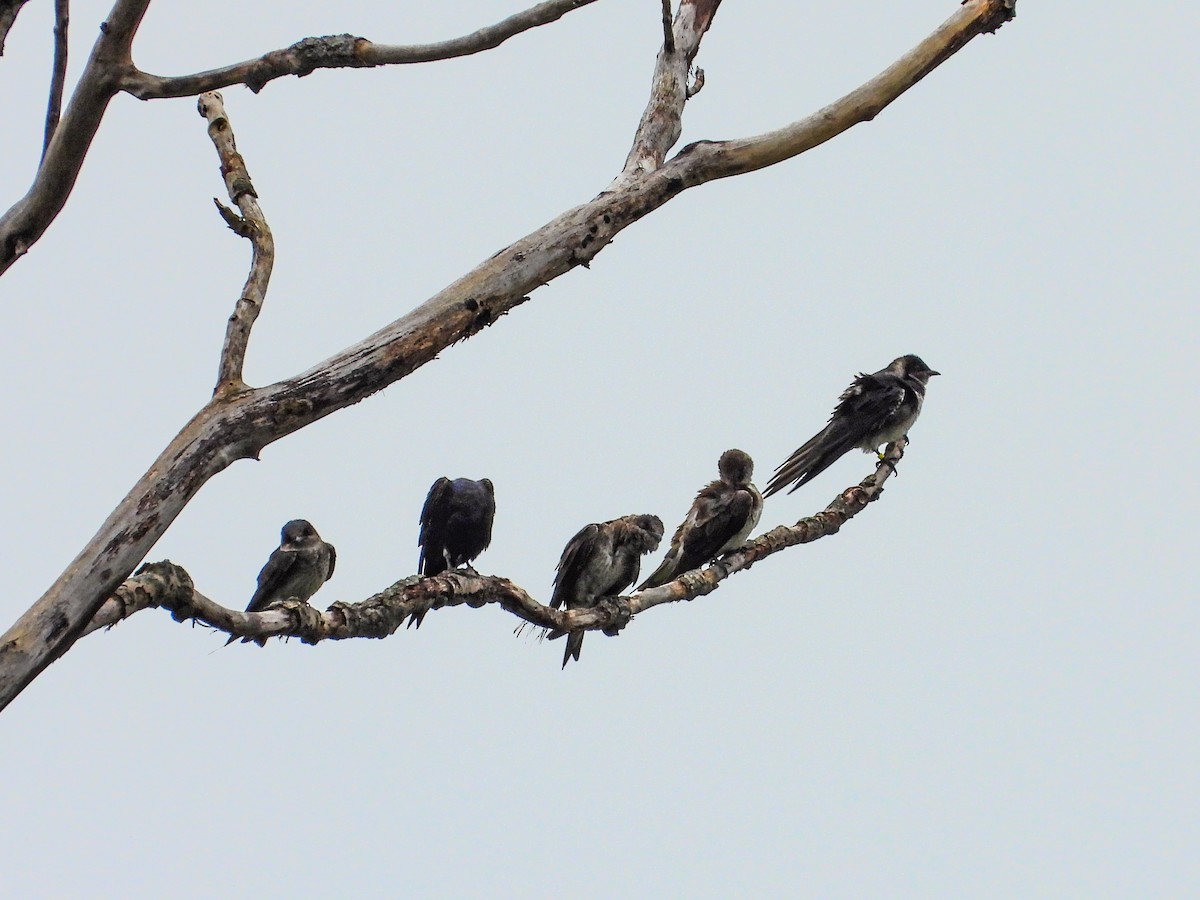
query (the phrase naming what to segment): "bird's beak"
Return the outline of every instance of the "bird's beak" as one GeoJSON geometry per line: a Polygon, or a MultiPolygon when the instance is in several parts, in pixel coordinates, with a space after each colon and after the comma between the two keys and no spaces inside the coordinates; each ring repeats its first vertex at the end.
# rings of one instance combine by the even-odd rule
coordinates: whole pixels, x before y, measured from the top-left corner
{"type": "Polygon", "coordinates": [[[943,374],[937,371],[931,371],[928,373],[930,377],[938,375],[943,374]]]}

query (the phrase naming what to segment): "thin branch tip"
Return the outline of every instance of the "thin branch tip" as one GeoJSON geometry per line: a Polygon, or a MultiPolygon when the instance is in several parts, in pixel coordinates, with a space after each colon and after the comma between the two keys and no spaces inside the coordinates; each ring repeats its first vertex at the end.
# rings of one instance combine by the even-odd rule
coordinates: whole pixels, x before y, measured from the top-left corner
{"type": "Polygon", "coordinates": [[[241,83],[257,94],[271,81],[287,76],[304,77],[320,69],[365,68],[439,61],[487,51],[526,31],[555,21],[568,13],[592,3],[597,0],[547,0],[459,38],[423,45],[397,45],[377,44],[363,37],[347,33],[304,38],[284,48],[268,52],[256,58],[214,69],[187,75],[163,77],[133,69],[123,81],[121,88],[141,100],[188,96],[241,83]]]}
{"type": "Polygon", "coordinates": [[[52,73],[44,132],[42,156],[43,162],[60,121],[68,55],[69,0],[55,0],[54,55],[52,73]]]}

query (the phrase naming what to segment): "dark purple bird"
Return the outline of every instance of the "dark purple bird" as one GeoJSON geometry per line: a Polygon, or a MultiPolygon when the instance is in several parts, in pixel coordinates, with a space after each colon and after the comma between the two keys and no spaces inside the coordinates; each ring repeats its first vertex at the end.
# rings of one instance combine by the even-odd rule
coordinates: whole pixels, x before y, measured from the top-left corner
{"type": "MultiPolygon", "coordinates": [[[[418,543],[421,549],[418,572],[424,576],[430,576],[465,565],[472,572],[470,565],[490,544],[495,511],[494,486],[489,479],[474,480],[465,478],[450,479],[442,476],[431,486],[421,513],[418,543]]],[[[424,611],[410,619],[410,625],[420,626],[424,611]]]]}

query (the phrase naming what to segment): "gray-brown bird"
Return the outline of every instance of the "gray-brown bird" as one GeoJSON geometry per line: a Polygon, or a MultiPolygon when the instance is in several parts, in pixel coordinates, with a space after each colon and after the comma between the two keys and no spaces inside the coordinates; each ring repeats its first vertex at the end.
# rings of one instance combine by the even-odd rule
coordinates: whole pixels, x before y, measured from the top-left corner
{"type": "Polygon", "coordinates": [[[919,357],[910,354],[897,358],[885,368],[871,374],[861,373],[841,395],[826,427],[794,452],[777,470],[763,492],[767,498],[790,484],[789,493],[813,479],[851,449],[857,448],[878,454],[880,446],[906,435],[919,416],[929,378],[941,374],[929,368],[919,357]]]}
{"type": "MultiPolygon", "coordinates": [[[[664,534],[664,525],[656,515],[628,515],[611,521],[585,526],[567,544],[558,563],[550,607],[574,609],[593,607],[601,597],[617,595],[635,582],[640,571],[640,557],[657,549],[664,534]]],[[[572,631],[567,634],[567,641],[562,664],[564,668],[570,659],[579,660],[584,631],[572,631]]],[[[562,636],[563,632],[551,632],[548,636],[552,639],[562,636]]]]}
{"type": "Polygon", "coordinates": [[[729,449],[722,454],[718,463],[719,478],[705,486],[696,496],[687,516],[677,529],[672,539],[670,548],[660,566],[638,587],[639,591],[665,584],[682,574],[697,568],[726,552],[742,546],[759,520],[763,506],[763,496],[752,483],[753,459],[740,449],[729,449]]]}
{"type": "MultiPolygon", "coordinates": [[[[288,521],[282,528],[280,546],[272,552],[267,562],[258,575],[256,590],[246,608],[247,613],[265,611],[272,603],[294,598],[306,603],[333,574],[336,562],[336,550],[332,545],[322,540],[313,526],[306,519],[288,521]]],[[[265,646],[266,638],[243,638],[243,642],[252,640],[260,646],[265,646]]],[[[234,641],[237,636],[231,636],[225,645],[234,641]]]]}

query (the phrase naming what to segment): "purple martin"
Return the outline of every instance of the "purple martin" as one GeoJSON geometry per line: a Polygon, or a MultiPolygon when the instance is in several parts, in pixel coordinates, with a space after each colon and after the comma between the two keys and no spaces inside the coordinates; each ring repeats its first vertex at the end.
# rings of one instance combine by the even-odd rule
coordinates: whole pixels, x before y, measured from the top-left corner
{"type": "Polygon", "coordinates": [[[742,546],[749,534],[757,524],[763,508],[763,496],[752,483],[753,459],[740,449],[729,449],[722,454],[718,463],[719,479],[708,484],[696,495],[688,515],[676,530],[665,558],[656,571],[638,587],[639,591],[665,584],[684,573],[695,569],[726,552],[742,546]]]}
{"type": "MultiPolygon", "coordinates": [[[[469,564],[490,545],[495,509],[494,484],[488,479],[475,480],[464,478],[451,479],[441,476],[430,488],[421,513],[418,543],[421,548],[418,571],[423,576],[430,576],[464,565],[473,572],[469,564]]],[[[424,615],[422,611],[409,622],[419,627],[424,615]]]]}
{"type": "Polygon", "coordinates": [[[763,492],[764,496],[770,496],[793,482],[789,493],[816,477],[852,448],[877,453],[880,446],[906,435],[920,414],[928,380],[939,373],[929,368],[919,357],[910,354],[897,358],[885,368],[871,374],[861,373],[841,395],[826,427],[794,452],[777,470],[763,492]]]}
{"type": "MultiPolygon", "coordinates": [[[[601,597],[617,595],[636,581],[640,570],[640,557],[657,549],[664,533],[663,522],[655,515],[628,515],[608,522],[586,525],[567,544],[558,563],[550,606],[554,608],[575,609],[593,607],[601,597]]],[[[584,631],[572,631],[568,635],[562,664],[564,668],[570,659],[579,660],[584,631]]],[[[562,637],[562,632],[551,632],[549,638],[562,637]]]]}
{"type": "MultiPolygon", "coordinates": [[[[322,540],[313,526],[306,519],[288,521],[282,528],[280,546],[272,552],[267,562],[258,575],[257,588],[246,608],[246,612],[262,612],[274,602],[295,598],[306,603],[333,574],[336,562],[336,550],[332,545],[322,540]]],[[[252,640],[260,646],[265,646],[266,638],[243,638],[243,642],[252,640]]],[[[237,636],[231,636],[225,645],[234,641],[237,636]]]]}

